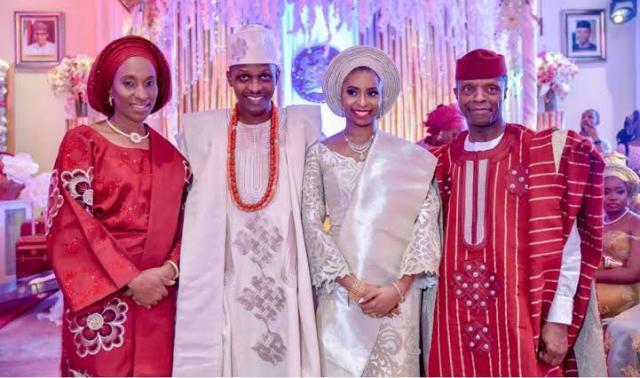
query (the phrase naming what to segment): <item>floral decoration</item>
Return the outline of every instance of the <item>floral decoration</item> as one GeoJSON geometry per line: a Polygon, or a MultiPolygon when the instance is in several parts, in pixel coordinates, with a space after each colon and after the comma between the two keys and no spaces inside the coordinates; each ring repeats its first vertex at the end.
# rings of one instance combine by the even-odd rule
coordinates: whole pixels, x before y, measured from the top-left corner
{"type": "Polygon", "coordinates": [[[0,159],[3,165],[3,172],[7,177],[9,179],[19,184],[25,184],[30,178],[34,174],[38,171],[39,167],[33,160],[30,154],[26,153],[18,153],[14,156],[8,155],[3,155],[0,159]]]}
{"type": "Polygon", "coordinates": [[[75,102],[79,102],[82,104],[86,103],[87,89],[87,82],[90,70],[94,60],[93,58],[83,55],[64,57],[61,62],[48,73],[47,77],[47,81],[56,96],[65,97],[67,101],[67,105],[66,110],[72,117],[78,115],[73,111],[75,102]]]}
{"type": "Polygon", "coordinates": [[[551,92],[560,98],[564,98],[570,90],[569,83],[579,71],[578,67],[560,53],[552,52],[541,52],[536,60],[537,78],[539,97],[549,97],[549,93],[551,92]]]}

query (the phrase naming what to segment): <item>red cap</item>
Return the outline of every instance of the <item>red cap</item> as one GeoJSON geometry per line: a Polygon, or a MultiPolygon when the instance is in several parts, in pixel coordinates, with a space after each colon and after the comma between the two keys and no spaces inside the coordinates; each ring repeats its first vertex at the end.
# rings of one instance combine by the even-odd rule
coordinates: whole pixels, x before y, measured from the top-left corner
{"type": "Polygon", "coordinates": [[[434,135],[440,131],[447,130],[458,130],[462,131],[465,127],[465,120],[456,103],[447,105],[439,104],[436,109],[429,113],[425,125],[430,134],[434,135]]]}
{"type": "Polygon", "coordinates": [[[501,77],[507,74],[507,69],[504,56],[489,50],[481,49],[477,49],[468,53],[456,61],[456,80],[464,80],[487,79],[501,77]]]}
{"type": "Polygon", "coordinates": [[[142,57],[148,59],[153,65],[156,71],[156,77],[158,89],[158,95],[152,113],[162,108],[171,98],[171,78],[170,69],[164,55],[157,46],[145,38],[131,35],[114,40],[105,47],[98,56],[92,66],[87,83],[87,97],[92,108],[107,116],[111,116],[114,110],[109,101],[109,91],[113,84],[115,73],[123,62],[132,57],[142,57]]]}

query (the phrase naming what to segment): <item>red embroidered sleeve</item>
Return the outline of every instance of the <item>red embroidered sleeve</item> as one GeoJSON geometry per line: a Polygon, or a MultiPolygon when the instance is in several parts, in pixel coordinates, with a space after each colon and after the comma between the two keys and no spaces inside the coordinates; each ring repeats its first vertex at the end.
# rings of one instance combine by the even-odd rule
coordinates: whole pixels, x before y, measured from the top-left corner
{"type": "Polygon", "coordinates": [[[62,142],[51,178],[50,195],[47,214],[47,239],[48,251],[54,271],[67,302],[73,311],[77,311],[98,301],[118,291],[139,274],[138,269],[126,256],[123,250],[100,222],[92,216],[93,200],[93,182],[96,169],[94,165],[93,152],[94,145],[88,137],[76,129],[68,133],[62,142]]]}

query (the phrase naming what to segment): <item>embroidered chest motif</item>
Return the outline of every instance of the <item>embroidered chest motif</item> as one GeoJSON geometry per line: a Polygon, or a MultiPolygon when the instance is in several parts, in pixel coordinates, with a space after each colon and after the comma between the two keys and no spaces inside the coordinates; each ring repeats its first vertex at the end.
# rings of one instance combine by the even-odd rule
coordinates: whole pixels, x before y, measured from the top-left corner
{"type": "Polygon", "coordinates": [[[520,165],[516,165],[511,167],[508,172],[504,177],[506,189],[511,193],[515,194],[519,196],[524,194],[528,188],[528,170],[524,166],[520,165]]]}

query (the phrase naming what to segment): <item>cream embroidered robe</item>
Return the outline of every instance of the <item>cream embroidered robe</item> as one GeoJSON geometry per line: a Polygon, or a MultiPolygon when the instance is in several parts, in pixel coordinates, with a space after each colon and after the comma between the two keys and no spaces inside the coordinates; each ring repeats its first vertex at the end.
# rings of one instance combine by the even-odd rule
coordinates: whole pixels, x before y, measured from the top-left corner
{"type": "MultiPolygon", "coordinates": [[[[227,189],[226,153],[228,113],[219,111],[195,116],[186,123],[186,148],[188,156],[194,163],[194,184],[186,205],[183,252],[189,256],[181,261],[181,279],[178,297],[174,375],[275,376],[298,376],[319,375],[319,358],[310,279],[302,235],[299,206],[305,146],[317,139],[319,113],[315,107],[301,106],[282,110],[278,178],[273,199],[264,209],[251,213],[242,211],[234,204],[227,189]]],[[[266,190],[269,174],[269,122],[258,125],[238,125],[236,149],[236,176],[241,199],[245,202],[256,203],[266,190]]]]}
{"type": "MultiPolygon", "coordinates": [[[[317,317],[323,376],[419,376],[419,362],[420,306],[422,289],[434,286],[440,258],[440,235],[438,219],[441,204],[436,189],[430,185],[436,159],[421,148],[379,131],[365,163],[359,162],[332,151],[321,143],[314,144],[308,151],[303,186],[303,221],[313,283],[319,295],[317,317]],[[401,316],[379,319],[366,316],[356,304],[348,305],[347,291],[334,281],[350,273],[368,282],[385,286],[401,276],[414,274],[418,277],[400,307],[401,316]],[[326,215],[331,219],[330,233],[324,233],[323,224],[326,215]]],[[[425,319],[430,322],[431,314],[426,314],[425,319]]]]}

